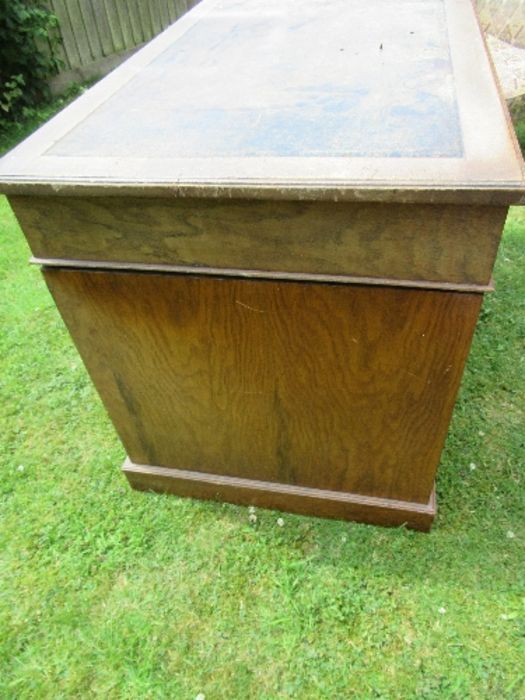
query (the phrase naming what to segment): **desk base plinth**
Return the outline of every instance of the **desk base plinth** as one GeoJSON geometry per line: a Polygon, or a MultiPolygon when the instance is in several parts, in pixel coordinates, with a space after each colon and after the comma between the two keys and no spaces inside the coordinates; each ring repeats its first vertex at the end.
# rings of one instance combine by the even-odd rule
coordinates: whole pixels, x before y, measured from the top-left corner
{"type": "Polygon", "coordinates": [[[127,458],[122,468],[132,488],[143,491],[151,491],[201,499],[206,499],[291,512],[299,514],[348,520],[387,526],[405,526],[422,531],[429,531],[436,514],[435,488],[427,504],[423,504],[306,487],[205,473],[172,468],[135,464],[127,458]]]}

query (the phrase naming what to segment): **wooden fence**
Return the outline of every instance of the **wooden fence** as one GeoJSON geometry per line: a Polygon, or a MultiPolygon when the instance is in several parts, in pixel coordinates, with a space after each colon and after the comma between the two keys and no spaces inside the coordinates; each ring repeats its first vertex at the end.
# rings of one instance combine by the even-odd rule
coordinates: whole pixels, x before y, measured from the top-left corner
{"type": "Polygon", "coordinates": [[[525,47],[525,0],[476,0],[476,3],[481,25],[485,31],[495,36],[504,41],[520,47],[525,47]]]}
{"type": "Polygon", "coordinates": [[[137,47],[148,41],[196,4],[199,0],[47,0],[47,5],[59,19],[61,43],[58,53],[63,65],[61,74],[54,82],[54,88],[59,89],[72,80],[86,80],[105,73],[115,66],[137,47]]]}

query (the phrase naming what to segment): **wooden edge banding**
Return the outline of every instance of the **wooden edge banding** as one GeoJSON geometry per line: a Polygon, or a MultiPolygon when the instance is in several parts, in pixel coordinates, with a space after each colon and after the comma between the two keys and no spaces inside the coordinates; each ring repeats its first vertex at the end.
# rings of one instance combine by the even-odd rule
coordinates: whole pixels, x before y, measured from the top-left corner
{"type": "Polygon", "coordinates": [[[185,497],[222,501],[244,505],[249,505],[307,515],[355,521],[386,526],[406,526],[415,530],[429,531],[436,514],[435,488],[427,504],[422,504],[334,491],[190,471],[178,469],[135,464],[127,457],[122,468],[131,486],[136,490],[170,493],[185,497]]]}
{"type": "Polygon", "coordinates": [[[120,181],[100,178],[98,183],[92,178],[86,181],[71,179],[53,179],[49,177],[40,180],[0,175],[0,193],[7,195],[39,195],[98,197],[121,196],[163,198],[196,198],[253,199],[303,201],[394,202],[407,203],[507,205],[525,205],[525,184],[521,182],[495,182],[454,183],[447,187],[434,184],[418,185],[388,182],[371,184],[366,182],[346,183],[307,182],[303,183],[280,183],[270,186],[263,182],[228,183],[220,182],[197,182],[191,183],[120,181]]]}
{"type": "Polygon", "coordinates": [[[466,284],[443,282],[355,276],[312,273],[221,268],[160,264],[116,262],[30,257],[30,263],[46,267],[66,268],[108,271],[124,271],[170,273],[196,275],[289,281],[303,281],[310,282],[399,287],[472,293],[482,293],[494,291],[492,279],[488,285],[466,284]]]}

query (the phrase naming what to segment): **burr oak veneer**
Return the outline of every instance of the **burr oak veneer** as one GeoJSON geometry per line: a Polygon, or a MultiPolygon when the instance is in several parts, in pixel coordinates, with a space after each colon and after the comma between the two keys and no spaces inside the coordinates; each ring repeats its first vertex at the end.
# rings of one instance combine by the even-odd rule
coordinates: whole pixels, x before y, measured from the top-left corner
{"type": "Polygon", "coordinates": [[[373,523],[429,529],[435,514],[434,479],[484,293],[492,288],[491,273],[508,206],[523,202],[524,180],[521,160],[469,0],[329,1],[205,0],[4,158],[0,165],[0,187],[8,196],[50,290],[128,454],[123,470],[133,487],[373,523]]]}

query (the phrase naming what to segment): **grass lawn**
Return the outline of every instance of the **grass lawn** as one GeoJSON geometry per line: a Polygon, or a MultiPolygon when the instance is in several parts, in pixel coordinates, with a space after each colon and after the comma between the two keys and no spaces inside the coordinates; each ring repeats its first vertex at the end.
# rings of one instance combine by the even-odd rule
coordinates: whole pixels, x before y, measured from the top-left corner
{"type": "Polygon", "coordinates": [[[511,210],[497,264],[497,292],[486,298],[438,479],[440,513],[431,535],[288,515],[279,528],[276,513],[259,510],[257,524],[250,524],[246,508],[131,492],[118,470],[124,454],[36,268],[26,265],[29,252],[5,199],[0,199],[0,433],[2,437],[0,495],[0,698],[163,698],[192,700],[201,692],[207,700],[355,698],[470,698],[525,699],[525,415],[525,210],[511,210]]]}

